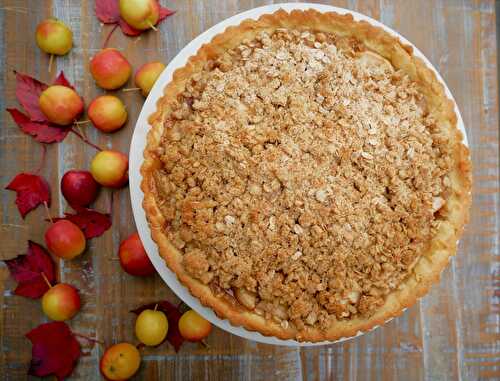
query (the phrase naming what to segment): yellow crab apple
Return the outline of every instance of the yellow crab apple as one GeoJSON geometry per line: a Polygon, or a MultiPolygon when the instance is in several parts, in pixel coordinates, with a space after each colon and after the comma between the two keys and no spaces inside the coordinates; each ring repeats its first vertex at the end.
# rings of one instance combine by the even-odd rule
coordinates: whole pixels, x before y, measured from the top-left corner
{"type": "Polygon", "coordinates": [[[141,89],[143,95],[146,96],[148,95],[156,81],[165,68],[165,64],[161,62],[156,61],[142,65],[136,72],[134,77],[134,81],[137,87],[141,89]]]}
{"type": "Polygon", "coordinates": [[[87,112],[89,118],[96,128],[104,132],[113,132],[123,127],[127,119],[127,112],[124,104],[118,97],[111,95],[104,95],[96,98],[89,105],[87,112]]]}
{"type": "Polygon", "coordinates": [[[128,80],[132,72],[132,67],[124,55],[117,50],[112,48],[106,48],[97,53],[91,60],[90,65],[90,71],[98,86],[104,89],[112,90],[123,86],[128,80]]]}
{"type": "Polygon", "coordinates": [[[144,344],[148,346],[154,346],[158,345],[166,338],[169,326],[168,325],[168,321],[166,315],[162,311],[147,309],[140,313],[136,320],[135,327],[135,333],[137,338],[144,344]]]}
{"type": "Polygon", "coordinates": [[[70,319],[80,310],[81,304],[80,297],[76,288],[68,284],[61,283],[51,287],[43,296],[42,301],[42,308],[45,314],[51,319],[57,321],[64,321],[70,319]]]}
{"type": "Polygon", "coordinates": [[[120,188],[128,182],[128,157],[119,151],[109,150],[103,150],[95,155],[91,162],[90,171],[95,180],[100,184],[107,187],[116,188],[120,188]]]}
{"type": "Polygon", "coordinates": [[[179,320],[178,325],[179,331],[182,336],[185,340],[194,342],[202,340],[209,335],[212,329],[211,323],[202,317],[196,312],[193,310],[188,310],[183,314],[179,320]]]}
{"type": "Polygon", "coordinates": [[[39,105],[41,110],[50,122],[60,125],[68,125],[74,122],[80,115],[83,111],[84,105],[82,98],[72,89],[68,87],[60,85],[53,85],[44,90],[39,97],[39,105]]]}
{"type": "Polygon", "coordinates": [[[132,377],[136,373],[140,366],[141,358],[139,351],[135,346],[129,343],[124,342],[116,344],[106,349],[100,361],[100,371],[107,380],[126,380],[132,377]]]}
{"type": "Polygon", "coordinates": [[[120,0],[119,4],[120,14],[123,19],[131,26],[136,29],[143,30],[154,28],[158,21],[160,16],[160,7],[157,0],[120,0]]]}
{"type": "Polygon", "coordinates": [[[41,50],[47,53],[57,55],[66,55],[72,47],[72,31],[65,23],[55,18],[48,18],[39,23],[37,26],[35,34],[37,44],[41,50]]]}

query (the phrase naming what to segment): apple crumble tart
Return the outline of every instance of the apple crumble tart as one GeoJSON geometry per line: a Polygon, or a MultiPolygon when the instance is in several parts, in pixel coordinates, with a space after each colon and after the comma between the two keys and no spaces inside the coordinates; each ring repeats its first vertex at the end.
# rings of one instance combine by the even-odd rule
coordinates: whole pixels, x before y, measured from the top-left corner
{"type": "Polygon", "coordinates": [[[456,250],[457,242],[467,218],[471,188],[469,152],[463,144],[452,104],[432,71],[408,47],[383,30],[345,15],[309,11],[278,12],[229,28],[200,49],[183,68],[176,71],[153,115],[142,170],[145,211],[160,254],[178,277],[201,302],[232,323],[278,338],[305,341],[335,340],[365,331],[399,314],[429,289],[456,250]]]}

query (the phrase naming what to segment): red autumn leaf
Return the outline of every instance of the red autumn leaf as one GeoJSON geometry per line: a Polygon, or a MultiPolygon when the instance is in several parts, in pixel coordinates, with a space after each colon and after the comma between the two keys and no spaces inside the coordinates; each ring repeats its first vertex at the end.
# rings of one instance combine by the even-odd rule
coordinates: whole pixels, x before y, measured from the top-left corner
{"type": "Polygon", "coordinates": [[[6,187],[6,189],[16,191],[16,204],[21,215],[24,219],[25,215],[39,205],[46,202],[49,207],[50,203],[50,190],[46,181],[41,177],[37,175],[26,173],[19,173],[6,187]]]}
{"type": "Polygon", "coordinates": [[[144,31],[136,29],[128,24],[127,22],[120,17],[118,24],[125,35],[132,36],[137,36],[139,35],[144,31]]]}
{"type": "Polygon", "coordinates": [[[109,214],[101,213],[91,209],[85,208],[77,208],[77,214],[65,213],[65,217],[55,218],[54,221],[66,219],[72,222],[78,226],[83,232],[86,238],[88,239],[100,236],[107,230],[111,227],[112,224],[111,219],[109,214]]]}
{"type": "Polygon", "coordinates": [[[50,283],[55,282],[55,266],[53,260],[43,247],[32,241],[28,241],[28,251],[26,255],[20,255],[13,259],[4,261],[9,269],[11,275],[18,283],[14,293],[18,295],[34,299],[40,298],[49,288],[42,274],[42,272],[50,283]]]}
{"type": "Polygon", "coordinates": [[[54,85],[59,85],[71,88],[71,89],[75,90],[74,86],[72,86],[65,76],[63,71],[61,71],[57,78],[55,80],[53,84],[54,85]]]}
{"type": "Polygon", "coordinates": [[[98,19],[105,24],[116,23],[119,21],[120,17],[118,1],[114,0],[95,0],[95,12],[98,19]]]}
{"type": "MultiPolygon", "coordinates": [[[[141,30],[137,30],[125,22],[120,16],[118,0],[95,0],[95,12],[98,19],[102,22],[106,24],[118,24],[122,30],[123,33],[130,36],[136,36],[145,31],[141,30]]],[[[167,17],[175,13],[175,11],[173,11],[160,5],[160,15],[158,21],[155,25],[157,25],[163,20],[167,17]]]]}
{"type": "Polygon", "coordinates": [[[51,143],[63,141],[67,135],[71,131],[71,127],[57,126],[46,121],[42,122],[31,121],[28,117],[17,109],[11,108],[6,109],[11,115],[13,119],[23,132],[34,137],[37,142],[44,143],[51,143]]]}
{"type": "Polygon", "coordinates": [[[158,305],[157,310],[164,312],[168,320],[168,325],[169,327],[166,339],[162,343],[158,344],[161,345],[167,339],[173,347],[177,353],[184,341],[184,339],[180,333],[178,327],[178,321],[182,315],[178,308],[169,302],[165,300],[166,301],[160,301],[141,306],[129,312],[139,315],[143,310],[150,309],[154,310],[156,305],[158,305]]]}
{"type": "Polygon", "coordinates": [[[44,377],[50,375],[55,375],[58,380],[63,380],[71,374],[81,354],[80,345],[66,323],[62,322],[50,322],[38,326],[25,335],[32,343],[32,358],[28,374],[39,377],[44,377]]]}
{"type": "Polygon", "coordinates": [[[40,122],[47,120],[45,116],[40,109],[39,104],[39,96],[48,86],[45,84],[30,76],[16,72],[16,96],[19,102],[28,114],[31,120],[40,122]]]}
{"type": "Polygon", "coordinates": [[[176,12],[172,10],[165,7],[160,6],[160,12],[159,19],[158,23],[159,22],[171,15],[172,15],[176,12]]]}

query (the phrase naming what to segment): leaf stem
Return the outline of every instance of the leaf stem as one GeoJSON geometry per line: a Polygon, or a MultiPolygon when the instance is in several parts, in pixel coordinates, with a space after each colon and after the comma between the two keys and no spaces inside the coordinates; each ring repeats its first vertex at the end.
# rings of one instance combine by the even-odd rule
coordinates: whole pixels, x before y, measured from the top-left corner
{"type": "Polygon", "coordinates": [[[103,151],[101,150],[103,149],[93,143],[91,142],[85,137],[80,133],[73,128],[72,127],[70,131],[80,138],[83,141],[87,144],[99,151],[103,151]]]}
{"type": "Polygon", "coordinates": [[[40,161],[40,163],[36,171],[35,170],[35,174],[39,174],[45,163],[47,148],[45,144],[42,144],[42,157],[40,161]]]}
{"type": "Polygon", "coordinates": [[[117,28],[118,26],[118,24],[115,24],[111,30],[108,34],[103,44],[102,49],[105,49],[107,46],[112,35],[117,28]]]}
{"type": "Polygon", "coordinates": [[[44,272],[42,270],[41,275],[42,277],[46,283],[49,287],[50,288],[52,288],[53,287],[46,276],[44,272]]]}
{"type": "Polygon", "coordinates": [[[44,204],[45,210],[47,214],[48,218],[52,224],[54,223],[52,218],[50,212],[48,205],[46,201],[44,201],[43,204],[44,204]]]}

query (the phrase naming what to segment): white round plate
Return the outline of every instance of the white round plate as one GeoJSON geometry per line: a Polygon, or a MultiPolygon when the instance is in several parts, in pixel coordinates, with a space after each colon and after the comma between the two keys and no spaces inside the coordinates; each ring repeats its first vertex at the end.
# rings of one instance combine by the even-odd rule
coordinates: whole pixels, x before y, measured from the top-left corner
{"type": "MultiPolygon", "coordinates": [[[[219,328],[241,337],[263,343],[269,344],[291,346],[308,346],[330,344],[350,339],[346,338],[335,341],[326,341],[317,343],[303,342],[298,342],[294,340],[283,340],[273,337],[269,337],[232,325],[226,320],[218,318],[211,309],[201,305],[198,299],[192,296],[189,292],[178,280],[175,274],[168,268],[163,260],[159,255],[156,244],[151,238],[150,231],[142,205],[144,196],[140,188],[141,179],[140,169],[143,161],[143,153],[146,143],[146,136],[150,128],[147,119],[156,109],[156,102],[163,94],[164,87],[171,81],[173,72],[178,68],[184,66],[188,58],[196,53],[202,44],[209,42],[214,36],[224,31],[228,26],[240,24],[244,19],[256,19],[263,14],[276,12],[279,8],[289,11],[296,9],[315,9],[321,12],[333,11],[342,14],[350,13],[357,20],[364,20],[376,26],[384,29],[388,32],[414,48],[414,54],[424,60],[428,67],[432,68],[445,87],[447,96],[453,100],[452,94],[435,68],[423,54],[411,43],[395,31],[375,20],[359,13],[342,8],[332,6],[308,3],[285,3],[265,6],[249,10],[229,18],[212,27],[197,37],[184,47],[165,69],[157,81],[144,104],[136,124],[130,147],[129,160],[130,165],[129,174],[131,200],[133,212],[138,232],[150,259],[157,271],[171,290],[190,307],[219,328]]],[[[465,145],[467,143],[465,131],[461,116],[455,101],[455,111],[457,115],[459,128],[463,132],[465,145]]],[[[358,336],[364,333],[358,332],[358,336]]]]}

